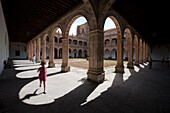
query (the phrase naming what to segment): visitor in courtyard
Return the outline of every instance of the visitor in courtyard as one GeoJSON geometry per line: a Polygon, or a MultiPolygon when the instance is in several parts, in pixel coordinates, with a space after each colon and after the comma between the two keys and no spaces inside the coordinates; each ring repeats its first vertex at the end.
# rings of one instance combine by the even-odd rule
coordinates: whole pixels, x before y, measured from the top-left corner
{"type": "Polygon", "coordinates": [[[152,58],[150,56],[149,61],[149,69],[153,68],[152,67],[152,58]]]}
{"type": "Polygon", "coordinates": [[[45,66],[45,62],[41,62],[41,66],[43,66],[39,68],[37,72],[40,72],[38,77],[40,81],[40,86],[39,84],[40,88],[43,81],[44,88],[44,92],[42,93],[46,94],[46,80],[47,78],[46,73],[47,71],[45,66]]]}
{"type": "Polygon", "coordinates": [[[33,55],[33,64],[35,64],[35,55],[33,55]]]}

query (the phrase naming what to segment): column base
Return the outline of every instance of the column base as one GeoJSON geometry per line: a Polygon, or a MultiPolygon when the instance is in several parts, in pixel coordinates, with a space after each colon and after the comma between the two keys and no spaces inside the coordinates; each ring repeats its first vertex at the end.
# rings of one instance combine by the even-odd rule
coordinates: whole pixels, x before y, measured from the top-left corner
{"type": "Polygon", "coordinates": [[[141,61],[140,60],[140,64],[143,64],[145,62],[141,61]]]}
{"type": "Polygon", "coordinates": [[[115,73],[124,73],[124,66],[116,66],[115,69],[115,73]]]}
{"type": "Polygon", "coordinates": [[[66,72],[70,71],[70,66],[62,67],[61,65],[61,72],[66,72]]]}
{"type": "Polygon", "coordinates": [[[42,61],[36,61],[36,63],[40,63],[42,61]]]}
{"type": "Polygon", "coordinates": [[[139,62],[135,62],[134,64],[135,66],[139,66],[139,62]]]}
{"type": "Polygon", "coordinates": [[[129,63],[127,64],[127,68],[132,69],[134,69],[134,65],[129,63]]]}
{"type": "Polygon", "coordinates": [[[105,78],[105,75],[104,71],[100,73],[92,72],[88,71],[87,73],[88,77],[87,78],[88,80],[96,83],[99,84],[103,82],[105,78]]]}
{"type": "Polygon", "coordinates": [[[49,62],[48,67],[50,68],[55,67],[55,63],[53,62],[49,62]]]}

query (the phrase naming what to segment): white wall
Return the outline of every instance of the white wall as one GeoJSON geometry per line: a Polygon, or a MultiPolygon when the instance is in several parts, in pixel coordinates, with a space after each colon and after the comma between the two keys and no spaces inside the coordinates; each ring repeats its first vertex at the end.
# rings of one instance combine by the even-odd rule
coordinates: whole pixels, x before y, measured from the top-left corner
{"type": "Polygon", "coordinates": [[[169,57],[168,48],[164,46],[157,46],[153,48],[152,51],[151,56],[153,60],[162,60],[162,57],[165,56],[165,58],[169,57]]]}
{"type": "Polygon", "coordinates": [[[10,59],[26,59],[27,56],[26,51],[26,44],[22,43],[14,42],[10,42],[9,47],[10,47],[9,50],[10,51],[9,56],[10,59]],[[20,55],[18,56],[16,56],[16,51],[19,51],[20,53],[20,55]]]}
{"type": "Polygon", "coordinates": [[[5,59],[6,61],[9,56],[9,41],[7,29],[5,21],[3,12],[1,2],[0,3],[0,75],[3,70],[4,66],[3,63],[5,59]]]}

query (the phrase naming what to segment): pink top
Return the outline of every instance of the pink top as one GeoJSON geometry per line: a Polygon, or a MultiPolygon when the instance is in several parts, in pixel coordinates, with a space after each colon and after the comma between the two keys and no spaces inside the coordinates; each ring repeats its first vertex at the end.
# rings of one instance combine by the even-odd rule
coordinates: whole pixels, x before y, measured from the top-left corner
{"type": "Polygon", "coordinates": [[[39,70],[40,71],[39,76],[38,78],[43,81],[46,81],[47,78],[46,73],[46,67],[40,67],[39,70]]]}

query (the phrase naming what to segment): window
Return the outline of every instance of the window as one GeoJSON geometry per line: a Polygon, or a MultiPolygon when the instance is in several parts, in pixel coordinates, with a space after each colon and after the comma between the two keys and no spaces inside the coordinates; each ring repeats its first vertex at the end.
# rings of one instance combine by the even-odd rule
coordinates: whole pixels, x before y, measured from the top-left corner
{"type": "Polygon", "coordinates": [[[20,56],[20,51],[18,50],[15,51],[15,56],[20,56]]]}

